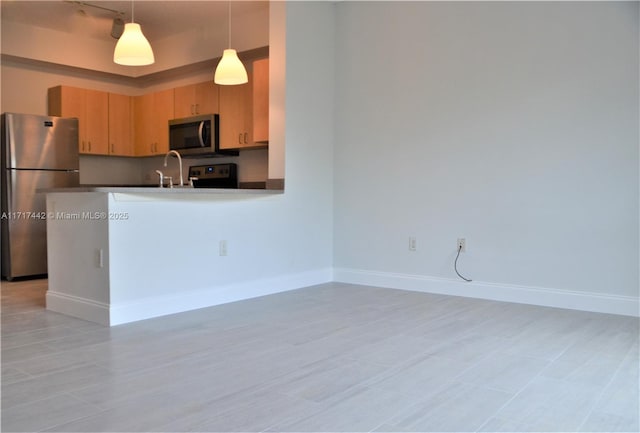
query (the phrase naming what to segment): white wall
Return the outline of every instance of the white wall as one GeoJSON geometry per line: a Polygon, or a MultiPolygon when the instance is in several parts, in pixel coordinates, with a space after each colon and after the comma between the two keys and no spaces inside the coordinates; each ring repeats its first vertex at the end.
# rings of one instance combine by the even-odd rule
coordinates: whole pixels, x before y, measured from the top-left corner
{"type": "Polygon", "coordinates": [[[281,31],[287,27],[286,16],[286,2],[270,2],[270,18],[269,39],[270,43],[269,84],[270,91],[269,100],[269,127],[270,145],[268,151],[269,165],[267,179],[285,179],[285,148],[286,102],[286,44],[286,31],[281,31]]]}
{"type": "Polygon", "coordinates": [[[41,66],[32,65],[22,62],[16,62],[4,59],[1,66],[1,112],[12,112],[47,115],[47,89],[59,85],[65,85],[88,88],[115,93],[130,94],[138,94],[142,91],[124,80],[119,80],[112,76],[110,81],[106,76],[77,73],[73,73],[70,69],[51,67],[46,69],[41,66]]]}
{"type": "Polygon", "coordinates": [[[639,281],[638,200],[638,2],[342,2],[337,4],[336,86],[335,201],[335,261],[337,279],[481,296],[498,289],[508,300],[546,303],[541,299],[550,294],[596,294],[637,307],[639,281]],[[457,285],[453,266],[457,239],[467,238],[467,251],[460,259],[460,269],[475,282],[468,286],[457,285]],[[417,252],[408,251],[408,237],[417,236],[417,252]]]}

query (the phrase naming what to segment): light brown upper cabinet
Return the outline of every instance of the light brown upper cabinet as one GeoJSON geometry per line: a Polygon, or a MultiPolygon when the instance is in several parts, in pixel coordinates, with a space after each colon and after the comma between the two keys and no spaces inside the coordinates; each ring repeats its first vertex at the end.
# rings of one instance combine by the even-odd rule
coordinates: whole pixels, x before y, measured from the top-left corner
{"type": "Polygon", "coordinates": [[[249,83],[242,85],[219,86],[220,126],[220,149],[235,149],[264,147],[268,145],[269,133],[269,59],[262,59],[252,62],[252,70],[249,74],[249,83]]]}
{"type": "Polygon", "coordinates": [[[253,98],[252,103],[253,107],[253,140],[257,143],[268,143],[269,139],[269,58],[258,60],[253,62],[253,98]]]}
{"type": "Polygon", "coordinates": [[[181,118],[205,114],[209,114],[218,113],[219,107],[218,86],[211,81],[174,88],[174,118],[181,118]]]}
{"type": "Polygon", "coordinates": [[[220,149],[238,149],[264,147],[268,145],[269,129],[269,59],[253,61],[248,83],[243,85],[221,86],[215,85],[212,80],[200,83],[132,97],[93,90],[63,86],[50,88],[48,94],[48,107],[49,115],[69,117],[77,117],[79,121],[79,153],[121,156],[148,156],[165,154],[169,148],[168,121],[172,119],[220,113],[220,149]]]}
{"type": "Polygon", "coordinates": [[[249,82],[241,85],[223,85],[219,86],[220,123],[219,127],[220,131],[220,149],[237,149],[255,147],[253,140],[253,126],[252,119],[253,115],[252,104],[252,75],[249,71],[249,82]]]}
{"type": "Polygon", "coordinates": [[[48,112],[50,116],[73,117],[79,118],[79,152],[85,154],[98,154],[105,155],[109,154],[108,134],[109,116],[108,93],[100,91],[63,86],[59,86],[48,89],[48,112]]]}
{"type": "Polygon", "coordinates": [[[126,156],[134,156],[133,135],[132,110],[132,97],[123,95],[108,93],[109,111],[109,155],[126,156]]]}
{"type": "Polygon", "coordinates": [[[168,121],[174,118],[174,88],[162,91],[156,92],[134,97],[134,120],[135,156],[148,156],[152,155],[165,154],[169,150],[168,121]]]}

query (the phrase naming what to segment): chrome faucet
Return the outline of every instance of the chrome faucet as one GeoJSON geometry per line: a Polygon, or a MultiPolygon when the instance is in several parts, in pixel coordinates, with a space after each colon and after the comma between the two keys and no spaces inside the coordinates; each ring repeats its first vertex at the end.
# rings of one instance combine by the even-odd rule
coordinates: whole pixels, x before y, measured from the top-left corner
{"type": "Polygon", "coordinates": [[[167,167],[168,158],[170,154],[174,154],[177,158],[179,163],[179,171],[180,181],[179,185],[183,187],[183,176],[182,159],[180,153],[175,150],[171,150],[165,155],[164,162],[164,167],[167,167]]]}

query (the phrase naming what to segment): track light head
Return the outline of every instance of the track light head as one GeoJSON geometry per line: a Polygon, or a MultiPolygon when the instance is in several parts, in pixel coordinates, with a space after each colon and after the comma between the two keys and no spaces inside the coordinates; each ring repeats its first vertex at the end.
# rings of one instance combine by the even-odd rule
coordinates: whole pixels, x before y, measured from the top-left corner
{"type": "Polygon", "coordinates": [[[111,36],[115,39],[119,39],[122,34],[123,34],[124,30],[124,21],[119,17],[117,17],[113,19],[113,20],[111,32],[111,36]]]}

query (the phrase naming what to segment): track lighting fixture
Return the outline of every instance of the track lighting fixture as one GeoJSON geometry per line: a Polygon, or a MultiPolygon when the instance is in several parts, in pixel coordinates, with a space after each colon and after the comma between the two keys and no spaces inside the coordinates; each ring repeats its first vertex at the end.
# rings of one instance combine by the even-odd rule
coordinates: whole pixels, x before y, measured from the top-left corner
{"type": "Polygon", "coordinates": [[[113,20],[111,32],[111,36],[115,39],[119,39],[122,35],[124,30],[124,21],[119,17],[117,17],[113,19],[113,20]]]}

